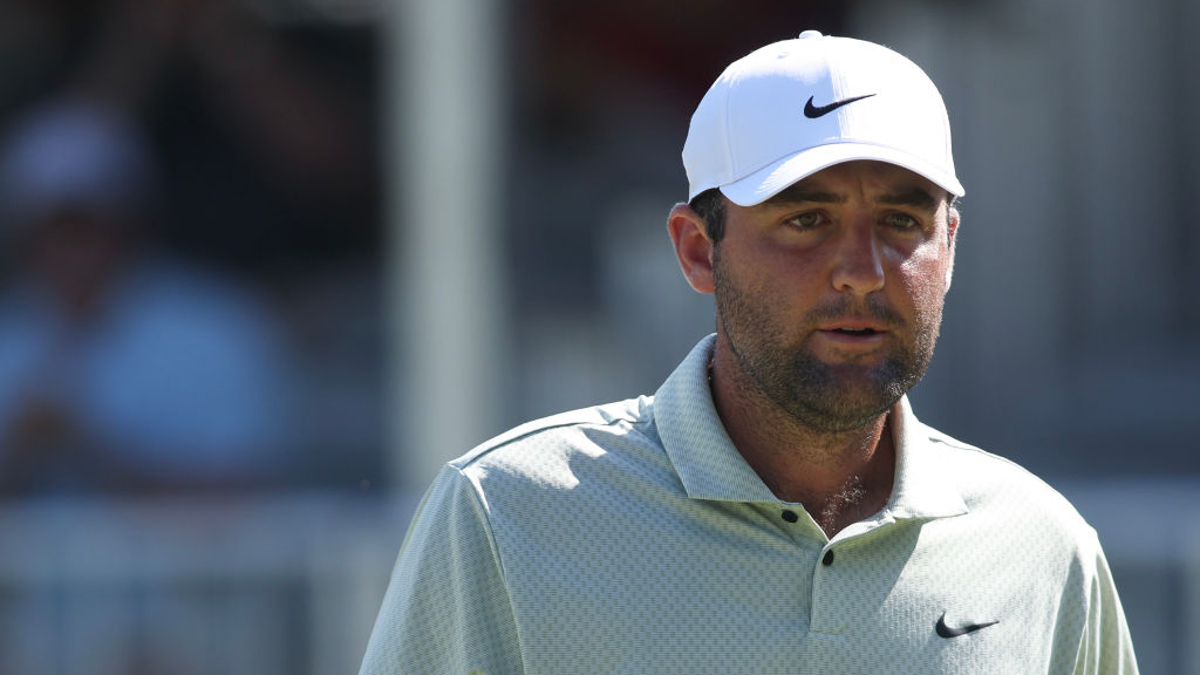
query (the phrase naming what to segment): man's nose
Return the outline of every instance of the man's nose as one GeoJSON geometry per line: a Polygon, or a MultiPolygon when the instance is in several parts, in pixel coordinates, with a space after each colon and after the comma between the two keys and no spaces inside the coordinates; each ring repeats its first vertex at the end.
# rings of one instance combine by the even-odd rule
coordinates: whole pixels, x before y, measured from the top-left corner
{"type": "Polygon", "coordinates": [[[832,278],[833,287],[840,292],[849,292],[861,295],[865,295],[883,288],[885,280],[878,234],[871,223],[859,221],[847,224],[837,248],[832,278]]]}

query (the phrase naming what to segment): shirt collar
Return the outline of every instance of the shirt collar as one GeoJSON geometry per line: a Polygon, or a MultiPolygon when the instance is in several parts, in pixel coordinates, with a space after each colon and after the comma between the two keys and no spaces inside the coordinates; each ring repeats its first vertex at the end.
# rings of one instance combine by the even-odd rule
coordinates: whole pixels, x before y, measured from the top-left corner
{"type": "MultiPolygon", "coordinates": [[[[662,443],[689,497],[695,499],[752,502],[775,502],[779,501],[732,444],[715,408],[708,380],[708,369],[715,343],[715,335],[710,335],[700,342],[668,378],[655,394],[654,417],[662,443]]],[[[937,518],[967,513],[967,508],[955,483],[946,473],[931,443],[929,429],[916,420],[906,396],[892,408],[893,438],[896,444],[897,468],[893,492],[886,508],[897,518],[937,518]]]]}
{"type": "Polygon", "coordinates": [[[891,416],[893,438],[896,448],[897,464],[892,494],[886,507],[896,518],[930,518],[949,517],[967,513],[968,509],[952,473],[948,469],[939,447],[934,444],[932,430],[919,421],[913,413],[909,399],[905,396],[892,407],[891,416]]]}

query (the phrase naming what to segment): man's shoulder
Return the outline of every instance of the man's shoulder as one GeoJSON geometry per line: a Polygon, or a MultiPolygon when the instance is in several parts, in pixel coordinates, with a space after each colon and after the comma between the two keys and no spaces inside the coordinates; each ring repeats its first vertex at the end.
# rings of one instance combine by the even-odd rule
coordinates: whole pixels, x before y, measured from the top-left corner
{"type": "Polygon", "coordinates": [[[957,484],[965,502],[972,511],[985,512],[992,509],[1009,517],[1026,514],[1040,522],[1043,526],[1049,525],[1089,537],[1094,536],[1094,532],[1070,502],[1056,489],[1047,482],[1015,461],[965,442],[938,430],[926,426],[930,446],[937,456],[936,460],[957,484]]]}
{"type": "Polygon", "coordinates": [[[563,412],[524,423],[482,443],[449,464],[463,472],[484,471],[501,467],[524,471],[541,464],[565,460],[567,455],[592,452],[606,452],[612,444],[635,442],[657,444],[653,421],[653,397],[642,396],[635,398],[563,412]]]}

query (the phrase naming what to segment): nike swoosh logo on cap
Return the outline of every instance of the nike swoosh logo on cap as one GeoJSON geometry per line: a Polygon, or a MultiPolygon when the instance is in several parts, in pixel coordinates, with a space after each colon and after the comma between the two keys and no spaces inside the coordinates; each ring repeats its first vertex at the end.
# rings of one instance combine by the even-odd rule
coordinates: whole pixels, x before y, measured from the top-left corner
{"type": "Polygon", "coordinates": [[[935,629],[938,635],[943,638],[953,638],[968,634],[999,623],[999,620],[983,623],[971,623],[960,626],[951,627],[945,623],[945,611],[935,624],[935,629]]]}
{"type": "Polygon", "coordinates": [[[860,100],[874,96],[876,94],[868,94],[841,100],[820,106],[814,106],[813,101],[814,97],[810,96],[804,107],[804,114],[807,118],[814,119],[821,117],[843,106],[860,100]]]}

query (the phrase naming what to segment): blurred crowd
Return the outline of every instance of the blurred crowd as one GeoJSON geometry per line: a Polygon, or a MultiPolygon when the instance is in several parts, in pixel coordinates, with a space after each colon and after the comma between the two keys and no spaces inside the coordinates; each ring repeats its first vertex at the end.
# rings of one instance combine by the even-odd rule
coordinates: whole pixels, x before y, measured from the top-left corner
{"type": "MultiPolygon", "coordinates": [[[[0,496],[313,488],[360,490],[383,483],[385,357],[377,65],[378,25],[285,20],[261,13],[306,3],[235,0],[7,0],[0,10],[0,496]]],[[[671,270],[663,280],[662,212],[682,193],[678,156],[687,111],[724,62],[754,46],[814,24],[836,33],[842,9],[832,0],[797,5],[786,0],[702,1],[684,14],[669,0],[513,0],[506,13],[512,119],[503,213],[515,349],[508,416],[516,421],[654,383],[707,325],[681,331],[707,314],[671,270]],[[602,367],[579,377],[580,352],[602,367]],[[578,213],[573,227],[562,227],[561,212],[578,213]],[[613,359],[613,347],[638,358],[613,359]]]]}
{"type": "Polygon", "coordinates": [[[378,180],[374,148],[372,35],[347,28],[271,25],[238,0],[25,0],[0,4],[0,398],[0,496],[167,493],[308,487],[358,490],[379,482],[382,405],[378,180]]]}

